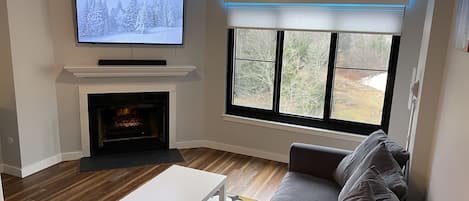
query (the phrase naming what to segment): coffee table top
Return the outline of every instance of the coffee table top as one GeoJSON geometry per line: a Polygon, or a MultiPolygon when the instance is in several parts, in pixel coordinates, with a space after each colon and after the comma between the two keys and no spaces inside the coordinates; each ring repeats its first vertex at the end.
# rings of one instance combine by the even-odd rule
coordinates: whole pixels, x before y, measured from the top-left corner
{"type": "Polygon", "coordinates": [[[120,201],[153,201],[157,200],[174,201],[203,201],[208,199],[224,185],[226,180],[226,176],[176,165],[174,165],[169,168],[134,191],[126,196],[120,201]]]}

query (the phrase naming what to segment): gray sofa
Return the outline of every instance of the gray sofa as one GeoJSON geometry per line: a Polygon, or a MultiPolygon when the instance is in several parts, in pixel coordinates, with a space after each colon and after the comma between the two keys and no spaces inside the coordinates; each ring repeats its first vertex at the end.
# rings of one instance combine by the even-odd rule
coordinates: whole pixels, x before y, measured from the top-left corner
{"type": "Polygon", "coordinates": [[[352,153],[351,151],[312,145],[295,143],[291,146],[290,155],[289,170],[271,201],[337,201],[341,188],[335,181],[333,177],[334,172],[338,165],[344,157],[352,153]]]}
{"type": "Polygon", "coordinates": [[[410,157],[410,153],[398,144],[390,139],[383,130],[379,130],[370,134],[353,152],[344,150],[312,145],[296,143],[292,145],[290,152],[290,157],[289,170],[271,201],[304,201],[371,200],[378,200],[397,201],[406,199],[408,189],[406,180],[402,169],[407,163],[410,157]]]}

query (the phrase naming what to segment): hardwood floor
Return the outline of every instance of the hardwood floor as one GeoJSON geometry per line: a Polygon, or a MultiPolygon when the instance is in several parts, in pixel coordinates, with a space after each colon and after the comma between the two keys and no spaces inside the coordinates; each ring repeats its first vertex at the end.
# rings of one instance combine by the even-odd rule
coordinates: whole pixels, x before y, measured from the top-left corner
{"type": "MultiPolygon", "coordinates": [[[[79,161],[70,161],[61,163],[38,173],[23,179],[18,178],[7,175],[2,175],[5,198],[6,201],[28,200],[44,200],[51,201],[55,200],[59,201],[70,200],[118,200],[158,174],[168,168],[171,164],[148,166],[92,172],[79,173],[79,161]]],[[[252,198],[260,201],[269,200],[277,188],[280,182],[287,170],[287,164],[227,152],[204,148],[180,150],[186,162],[178,163],[180,165],[226,175],[228,176],[227,185],[227,192],[252,198]]]]}

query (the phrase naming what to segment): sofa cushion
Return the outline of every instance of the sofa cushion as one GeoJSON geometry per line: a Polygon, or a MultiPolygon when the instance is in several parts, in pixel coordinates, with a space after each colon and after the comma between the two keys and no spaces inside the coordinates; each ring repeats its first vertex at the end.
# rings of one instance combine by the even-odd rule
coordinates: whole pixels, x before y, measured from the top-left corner
{"type": "Polygon", "coordinates": [[[337,183],[338,183],[342,186],[344,186],[346,182],[351,176],[358,166],[371,151],[379,144],[383,142],[388,150],[392,155],[395,160],[397,161],[401,168],[406,164],[409,158],[409,154],[406,150],[396,143],[390,140],[382,129],[373,133],[369,136],[355,149],[353,153],[344,158],[339,164],[335,171],[333,176],[337,183]]]}
{"type": "Polygon", "coordinates": [[[374,201],[378,200],[383,201],[399,201],[398,197],[389,189],[386,186],[384,181],[382,177],[379,173],[375,166],[374,166],[366,170],[364,174],[359,177],[357,181],[352,185],[350,189],[342,189],[339,195],[339,201],[374,201]]]}
{"type": "Polygon", "coordinates": [[[401,199],[405,197],[407,193],[407,185],[402,174],[402,170],[397,163],[393,158],[390,152],[388,151],[384,142],[380,144],[368,154],[366,158],[362,161],[355,171],[343,187],[343,191],[349,191],[355,183],[359,180],[360,176],[364,174],[369,168],[374,166],[383,178],[387,188],[388,188],[397,195],[398,198],[401,199]]]}
{"type": "Polygon", "coordinates": [[[327,180],[300,173],[292,172],[288,172],[284,178],[281,184],[271,201],[337,201],[338,196],[340,191],[340,187],[335,182],[327,180]]]}

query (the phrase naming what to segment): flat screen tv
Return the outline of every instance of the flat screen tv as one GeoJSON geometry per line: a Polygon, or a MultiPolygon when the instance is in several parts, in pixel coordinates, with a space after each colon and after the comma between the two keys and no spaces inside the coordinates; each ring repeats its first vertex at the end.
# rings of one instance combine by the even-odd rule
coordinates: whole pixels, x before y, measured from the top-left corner
{"type": "Polygon", "coordinates": [[[184,13],[184,0],[75,0],[76,16],[77,43],[109,44],[147,44],[170,45],[183,45],[184,13]]]}

